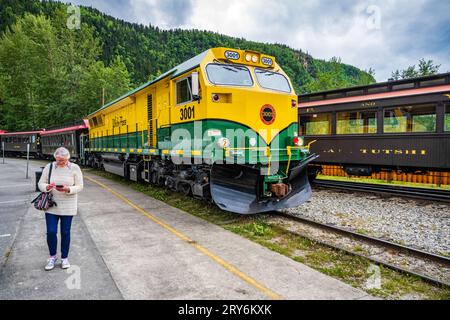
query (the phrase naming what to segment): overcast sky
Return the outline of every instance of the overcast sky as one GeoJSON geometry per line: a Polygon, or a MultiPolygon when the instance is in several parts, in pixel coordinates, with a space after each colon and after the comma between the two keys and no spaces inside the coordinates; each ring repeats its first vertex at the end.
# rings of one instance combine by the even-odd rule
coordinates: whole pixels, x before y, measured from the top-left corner
{"type": "Polygon", "coordinates": [[[167,29],[175,28],[208,30],[255,41],[282,43],[310,53],[315,58],[329,59],[334,56],[341,57],[343,62],[365,69],[374,68],[377,81],[385,81],[390,77],[391,71],[404,68],[416,64],[420,58],[431,59],[441,65],[441,72],[450,72],[450,0],[263,0],[230,0],[226,1],[212,0],[73,0],[65,2],[94,7],[108,14],[131,22],[135,22],[167,29]]]}

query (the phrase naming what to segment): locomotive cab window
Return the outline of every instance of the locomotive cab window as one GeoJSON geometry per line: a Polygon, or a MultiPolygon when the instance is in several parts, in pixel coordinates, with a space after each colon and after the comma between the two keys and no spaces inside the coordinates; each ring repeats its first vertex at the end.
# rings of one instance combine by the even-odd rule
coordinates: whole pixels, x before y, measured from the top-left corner
{"type": "Polygon", "coordinates": [[[291,92],[291,88],[289,83],[287,79],[284,75],[266,70],[259,69],[255,69],[256,79],[257,77],[258,82],[261,87],[266,89],[289,93],[291,92]]]}
{"type": "Polygon", "coordinates": [[[184,78],[186,79],[181,80],[176,83],[176,93],[177,105],[188,103],[193,101],[192,90],[192,78],[190,77],[184,78]]]}
{"type": "Polygon", "coordinates": [[[249,70],[247,67],[234,65],[208,64],[206,68],[207,75],[209,80],[212,84],[218,85],[239,86],[244,86],[248,87],[253,86],[253,81],[249,70]]]}
{"type": "Polygon", "coordinates": [[[434,105],[421,105],[419,106],[412,106],[400,107],[392,109],[386,109],[384,119],[384,133],[431,133],[436,132],[436,109],[434,105]]]}
{"type": "Polygon", "coordinates": [[[301,135],[313,136],[316,135],[327,135],[331,134],[331,121],[332,115],[327,113],[322,113],[324,114],[302,115],[300,118],[300,125],[301,135]]]}
{"type": "Polygon", "coordinates": [[[358,134],[377,134],[377,111],[365,111],[363,112],[341,112],[337,114],[337,135],[358,134]]]}
{"type": "Polygon", "coordinates": [[[446,132],[450,132],[450,105],[448,105],[446,106],[445,123],[445,130],[446,132]]]}

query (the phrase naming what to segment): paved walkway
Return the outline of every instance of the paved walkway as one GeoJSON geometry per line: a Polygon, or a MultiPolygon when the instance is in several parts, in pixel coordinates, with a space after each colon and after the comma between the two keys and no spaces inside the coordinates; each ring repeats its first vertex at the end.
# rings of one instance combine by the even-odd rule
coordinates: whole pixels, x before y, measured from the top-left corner
{"type": "MultiPolygon", "coordinates": [[[[7,220],[8,228],[0,231],[12,234],[0,248],[3,257],[12,245],[12,250],[0,271],[0,299],[258,299],[366,299],[371,298],[365,293],[241,237],[115,182],[85,172],[85,189],[79,198],[79,214],[74,221],[72,237],[71,262],[74,266],[69,273],[58,268],[50,272],[43,271],[47,253],[45,238],[45,222],[43,216],[28,205],[33,182],[24,180],[25,164],[24,160],[8,159],[6,165],[0,164],[0,226],[7,220]],[[17,207],[4,207],[1,203],[14,195],[17,207]],[[5,180],[7,184],[16,185],[19,191],[7,188],[1,188],[5,180]]],[[[33,162],[32,173],[41,165],[33,162]]]]}

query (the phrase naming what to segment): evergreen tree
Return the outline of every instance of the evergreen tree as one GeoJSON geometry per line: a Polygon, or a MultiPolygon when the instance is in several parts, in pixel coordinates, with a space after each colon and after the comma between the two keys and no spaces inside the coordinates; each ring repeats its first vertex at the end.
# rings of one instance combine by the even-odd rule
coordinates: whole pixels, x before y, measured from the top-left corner
{"type": "Polygon", "coordinates": [[[419,61],[418,69],[416,69],[416,65],[410,66],[406,69],[401,71],[399,70],[392,72],[391,78],[394,80],[408,79],[415,78],[423,76],[428,76],[438,74],[440,69],[441,65],[436,65],[433,60],[426,60],[422,58],[419,61]]]}
{"type": "Polygon", "coordinates": [[[63,15],[58,15],[52,22],[43,16],[36,16],[27,13],[23,18],[18,18],[16,23],[0,37],[0,62],[1,114],[0,125],[8,130],[21,130],[38,129],[56,124],[81,118],[100,106],[104,97],[101,93],[104,88],[106,101],[110,101],[130,90],[130,77],[123,61],[120,57],[115,58],[109,67],[97,60],[101,52],[100,42],[93,36],[93,29],[83,25],[80,30],[70,30],[65,27],[63,15]]]}

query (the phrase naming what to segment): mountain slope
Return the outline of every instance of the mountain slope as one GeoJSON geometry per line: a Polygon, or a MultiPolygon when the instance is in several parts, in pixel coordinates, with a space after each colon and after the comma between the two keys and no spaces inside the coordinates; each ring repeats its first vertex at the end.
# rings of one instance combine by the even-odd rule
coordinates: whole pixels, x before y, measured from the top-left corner
{"type": "MultiPolygon", "coordinates": [[[[145,26],[120,20],[104,14],[96,9],[85,7],[81,7],[82,22],[94,28],[103,45],[103,51],[100,59],[108,66],[117,56],[121,56],[131,76],[133,85],[139,85],[209,48],[222,46],[260,51],[275,56],[283,68],[291,78],[298,93],[303,93],[313,90],[315,80],[322,73],[335,73],[337,78],[341,79],[338,84],[332,84],[340,87],[365,84],[375,82],[373,76],[352,66],[333,61],[328,62],[316,59],[303,51],[293,49],[281,44],[271,44],[254,42],[206,31],[177,29],[173,30],[162,30],[154,26],[145,26]]],[[[53,20],[58,11],[66,11],[67,4],[52,1],[22,0],[0,0],[0,32],[4,31],[20,17],[27,13],[31,13],[37,15],[42,14],[53,20]]]]}

